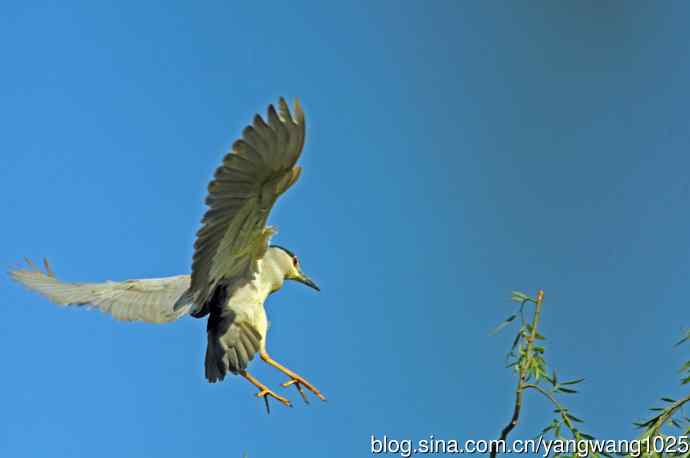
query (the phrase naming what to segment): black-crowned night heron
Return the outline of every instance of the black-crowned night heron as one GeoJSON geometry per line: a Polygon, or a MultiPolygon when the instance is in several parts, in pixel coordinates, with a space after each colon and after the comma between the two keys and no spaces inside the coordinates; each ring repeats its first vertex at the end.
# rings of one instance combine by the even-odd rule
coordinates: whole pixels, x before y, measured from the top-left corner
{"type": "Polygon", "coordinates": [[[272,359],[266,350],[268,323],[264,303],[268,296],[282,287],[285,280],[294,280],[318,290],[317,285],[303,272],[296,256],[285,248],[268,243],[275,230],[266,226],[268,215],[277,198],[295,183],[302,169],[296,165],[305,141],[305,120],[299,101],[295,102],[292,115],[285,100],[280,98],[278,112],[270,104],[266,122],[256,114],[253,124],[245,128],[240,139],[235,142],[209,185],[206,201],[208,207],[197,235],[191,275],[88,284],[62,282],[56,279],[46,261],[44,273],[29,262],[29,268],[11,271],[12,278],[61,305],[91,305],[121,320],[137,320],[155,323],[171,322],[187,314],[200,318],[208,315],[207,328],[208,342],[205,360],[206,379],[212,383],[222,380],[228,372],[241,375],[259,389],[257,396],[264,398],[268,410],[268,396],[290,407],[290,402],[270,389],[247,371],[248,364],[258,352],[262,360],[287,375],[289,379],[283,386],[294,385],[305,400],[304,387],[324,401],[324,396],[306,379],[272,359]]]}

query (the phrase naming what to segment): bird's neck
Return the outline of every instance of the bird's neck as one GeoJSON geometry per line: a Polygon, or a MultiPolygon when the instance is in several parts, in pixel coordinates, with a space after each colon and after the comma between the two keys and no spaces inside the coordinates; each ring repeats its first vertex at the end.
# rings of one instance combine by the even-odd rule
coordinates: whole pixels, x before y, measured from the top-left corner
{"type": "Polygon", "coordinates": [[[258,261],[257,271],[251,280],[237,288],[233,294],[230,300],[235,303],[258,303],[263,304],[268,296],[282,287],[285,279],[285,262],[274,251],[269,249],[265,256],[258,261]]]}
{"type": "Polygon", "coordinates": [[[282,287],[285,279],[284,266],[281,265],[280,259],[272,255],[271,251],[269,251],[266,256],[263,257],[259,265],[259,271],[257,277],[257,283],[267,288],[267,295],[271,294],[282,287]]]}

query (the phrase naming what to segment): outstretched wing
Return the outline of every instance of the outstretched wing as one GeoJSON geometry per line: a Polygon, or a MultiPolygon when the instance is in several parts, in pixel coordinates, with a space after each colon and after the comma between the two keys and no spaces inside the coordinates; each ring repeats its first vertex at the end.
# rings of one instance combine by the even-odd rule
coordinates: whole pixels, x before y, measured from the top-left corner
{"type": "Polygon", "coordinates": [[[253,124],[245,128],[240,139],[233,144],[231,152],[226,155],[209,186],[206,202],[209,208],[203,218],[201,228],[197,234],[193,259],[190,291],[176,303],[176,309],[191,302],[194,306],[194,316],[203,316],[208,312],[202,308],[212,295],[219,282],[251,276],[256,269],[256,261],[264,255],[273,231],[265,226],[270,211],[277,198],[289,188],[299,177],[301,168],[295,165],[301,153],[305,138],[305,119],[299,100],[295,102],[293,115],[284,99],[280,98],[278,112],[269,104],[266,123],[259,115],[255,116],[253,124]]]}
{"type": "Polygon", "coordinates": [[[28,288],[45,296],[53,302],[62,305],[90,306],[97,308],[119,320],[142,321],[153,323],[163,323],[173,321],[188,312],[189,307],[173,310],[174,303],[190,285],[190,275],[184,275],[153,279],[129,280],[121,282],[87,283],[65,283],[56,279],[46,260],[45,264],[46,272],[42,272],[29,262],[31,269],[21,269],[9,272],[12,278],[28,288]]]}

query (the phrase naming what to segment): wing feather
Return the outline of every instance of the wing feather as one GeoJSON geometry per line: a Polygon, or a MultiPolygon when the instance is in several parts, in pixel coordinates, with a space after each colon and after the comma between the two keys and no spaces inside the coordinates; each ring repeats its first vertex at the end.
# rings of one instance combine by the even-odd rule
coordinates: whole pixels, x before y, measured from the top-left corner
{"type": "Polygon", "coordinates": [[[238,277],[251,275],[256,269],[256,262],[265,253],[269,236],[274,232],[266,227],[267,218],[277,198],[295,183],[300,174],[300,168],[295,166],[304,145],[305,131],[304,114],[298,100],[295,104],[293,116],[284,98],[279,99],[277,112],[273,105],[268,106],[266,122],[258,113],[254,118],[252,124],[243,130],[241,138],[234,142],[230,153],[225,156],[208,187],[208,194],[205,201],[209,208],[205,214],[195,242],[190,289],[175,305],[176,309],[187,304],[191,301],[194,305],[194,316],[203,316],[206,312],[202,309],[220,282],[231,281],[238,277]]]}
{"type": "Polygon", "coordinates": [[[173,310],[174,303],[186,290],[190,284],[190,275],[184,275],[151,279],[129,280],[123,282],[83,283],[68,283],[57,280],[47,265],[46,272],[42,272],[30,263],[30,269],[19,269],[10,272],[11,277],[26,287],[43,295],[56,304],[94,307],[120,320],[159,323],[174,321],[189,311],[189,307],[173,310]]]}

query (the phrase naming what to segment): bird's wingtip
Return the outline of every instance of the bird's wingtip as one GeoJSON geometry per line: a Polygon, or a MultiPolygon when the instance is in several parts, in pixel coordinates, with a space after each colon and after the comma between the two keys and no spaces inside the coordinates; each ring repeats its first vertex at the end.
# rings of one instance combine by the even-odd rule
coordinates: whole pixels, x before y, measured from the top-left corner
{"type": "Polygon", "coordinates": [[[47,258],[43,258],[43,264],[47,275],[53,278],[55,278],[55,275],[53,270],[47,258]]]}
{"type": "Polygon", "coordinates": [[[21,283],[24,283],[23,279],[32,274],[38,274],[45,275],[52,278],[55,278],[55,274],[47,258],[43,258],[43,270],[36,265],[29,257],[23,257],[23,261],[27,265],[23,266],[20,262],[15,267],[7,269],[7,273],[12,279],[21,283]]]}

